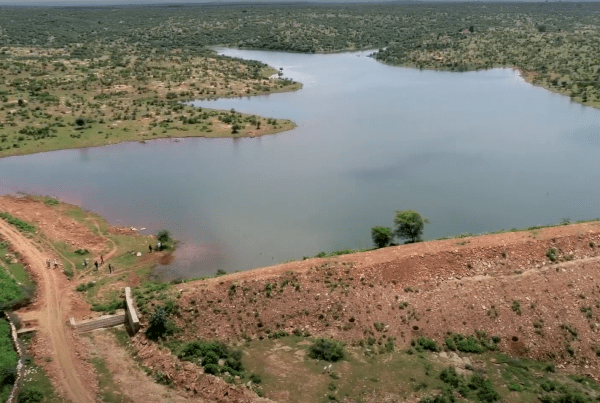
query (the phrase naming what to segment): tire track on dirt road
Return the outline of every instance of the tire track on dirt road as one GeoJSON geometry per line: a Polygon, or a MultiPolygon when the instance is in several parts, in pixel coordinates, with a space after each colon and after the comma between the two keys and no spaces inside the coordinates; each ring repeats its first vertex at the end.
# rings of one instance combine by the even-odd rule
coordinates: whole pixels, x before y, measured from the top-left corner
{"type": "Polygon", "coordinates": [[[69,294],[60,289],[60,278],[63,274],[56,270],[48,270],[45,263],[46,258],[33,242],[0,218],[0,230],[5,238],[9,240],[11,245],[30,266],[31,270],[37,274],[38,280],[38,287],[37,296],[40,300],[39,323],[38,331],[48,337],[53,361],[58,367],[57,379],[67,398],[74,403],[84,402],[91,403],[95,400],[93,394],[89,389],[90,385],[86,385],[82,380],[80,374],[82,366],[73,348],[73,344],[69,337],[66,323],[67,315],[65,307],[69,305],[69,294]]]}

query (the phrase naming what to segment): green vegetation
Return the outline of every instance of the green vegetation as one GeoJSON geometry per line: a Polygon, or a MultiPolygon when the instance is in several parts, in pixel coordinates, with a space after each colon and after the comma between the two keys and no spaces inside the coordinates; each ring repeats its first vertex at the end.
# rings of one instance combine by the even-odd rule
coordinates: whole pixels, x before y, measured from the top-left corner
{"type": "Polygon", "coordinates": [[[117,298],[110,302],[106,303],[102,303],[92,304],[91,310],[99,312],[105,312],[109,314],[114,314],[117,309],[125,309],[125,302],[122,298],[117,298]]]}
{"type": "Polygon", "coordinates": [[[222,342],[212,341],[196,340],[185,344],[176,348],[174,352],[181,360],[196,362],[200,362],[203,367],[205,372],[213,375],[226,374],[232,376],[243,375],[245,370],[241,360],[242,356],[242,350],[234,350],[222,342]]]}
{"type": "Polygon", "coordinates": [[[407,243],[412,243],[421,241],[421,238],[425,223],[429,223],[428,219],[424,218],[418,213],[412,210],[406,210],[404,211],[397,211],[394,221],[396,228],[395,235],[402,239],[408,239],[407,243]]]}
{"type": "Polygon", "coordinates": [[[168,318],[171,313],[173,309],[169,309],[162,306],[160,306],[155,309],[154,313],[150,316],[149,325],[146,331],[146,336],[152,340],[162,339],[176,332],[176,327],[168,318]]]}
{"type": "Polygon", "coordinates": [[[35,233],[36,231],[35,226],[15,217],[10,214],[6,212],[0,212],[0,217],[6,221],[10,224],[14,226],[20,231],[24,233],[35,233]]]}
{"type": "Polygon", "coordinates": [[[382,248],[388,246],[391,242],[393,238],[392,230],[388,227],[373,227],[371,230],[371,235],[373,242],[377,248],[382,248]]]}
{"type": "Polygon", "coordinates": [[[202,110],[181,104],[184,100],[254,95],[296,89],[301,85],[280,77],[278,71],[259,62],[219,56],[210,47],[216,45],[310,53],[379,48],[372,57],[386,64],[459,71],[483,69],[502,66],[520,68],[527,80],[571,97],[574,101],[600,107],[599,71],[595,61],[600,57],[599,4],[592,2],[582,4],[552,3],[480,4],[476,3],[327,5],[307,4],[247,5],[243,4],[135,7],[117,8],[109,12],[104,8],[3,8],[4,23],[0,41],[0,129],[0,156],[16,155],[55,149],[101,145],[129,140],[142,141],[159,137],[203,136],[252,136],[276,132],[293,127],[291,122],[221,111],[202,110]]]}
{"type": "Polygon", "coordinates": [[[354,343],[345,347],[345,357],[343,361],[324,365],[322,361],[316,362],[309,354],[310,346],[303,337],[290,336],[278,339],[251,340],[244,344],[242,361],[247,372],[258,375],[265,397],[274,399],[285,392],[289,403],[344,401],[361,401],[366,396],[375,401],[412,401],[420,398],[424,402],[541,402],[569,402],[581,400],[558,400],[572,396],[582,396],[581,402],[593,402],[600,397],[599,385],[589,378],[572,376],[548,370],[549,365],[544,362],[509,357],[490,350],[478,354],[471,364],[451,364],[443,359],[441,354],[424,349],[409,355],[404,351],[384,351],[377,354],[369,353],[381,340],[368,344],[354,343]],[[287,373],[295,376],[282,376],[282,367],[287,373]],[[305,388],[308,383],[312,388],[305,388]]]}
{"type": "MultiPolygon", "coordinates": [[[[34,402],[39,401],[45,403],[62,403],[65,401],[56,392],[50,380],[41,367],[37,366],[33,360],[30,357],[24,356],[24,365],[25,367],[22,388],[20,393],[18,402],[34,402]],[[35,400],[41,398],[41,400],[35,400]]],[[[27,346],[31,341],[32,335],[27,335],[20,337],[21,341],[27,346]]]]}
{"type": "Polygon", "coordinates": [[[558,252],[556,248],[550,247],[546,252],[546,256],[549,260],[553,262],[557,262],[558,260],[558,252]]]}
{"type": "Polygon", "coordinates": [[[422,336],[414,340],[411,341],[411,345],[418,351],[421,352],[425,350],[434,352],[439,351],[439,349],[436,342],[435,341],[422,336]]]}
{"type": "Polygon", "coordinates": [[[2,241],[0,237],[0,310],[6,309],[26,301],[33,295],[34,289],[34,284],[29,277],[23,266],[16,258],[18,256],[9,251],[9,245],[8,241],[2,241]]]}
{"type": "Polygon", "coordinates": [[[12,277],[10,275],[0,263],[0,310],[5,309],[13,305],[24,297],[24,294],[21,287],[18,284],[16,280],[12,277]]]}
{"type": "Polygon", "coordinates": [[[81,292],[85,292],[92,288],[95,284],[95,282],[91,281],[91,282],[79,284],[76,288],[76,291],[81,292]]]}
{"type": "Polygon", "coordinates": [[[345,356],[344,345],[340,342],[333,340],[320,338],[313,342],[309,348],[308,355],[312,358],[331,362],[335,362],[344,359],[345,356]]]}
{"type": "Polygon", "coordinates": [[[12,386],[16,379],[16,368],[18,360],[18,356],[14,348],[11,336],[11,332],[9,324],[4,318],[0,318],[0,401],[6,401],[11,390],[12,386]]]}
{"type": "Polygon", "coordinates": [[[113,375],[107,367],[104,359],[98,356],[95,356],[90,359],[90,363],[93,365],[96,376],[97,376],[99,389],[99,396],[102,402],[109,403],[120,403],[124,401],[123,394],[119,385],[114,379],[113,375]]]}
{"type": "Polygon", "coordinates": [[[492,351],[497,349],[497,344],[501,339],[497,337],[488,338],[486,334],[481,331],[474,336],[464,336],[457,333],[453,334],[446,338],[445,343],[449,350],[455,350],[467,353],[475,353],[479,354],[490,350],[492,351]]]}

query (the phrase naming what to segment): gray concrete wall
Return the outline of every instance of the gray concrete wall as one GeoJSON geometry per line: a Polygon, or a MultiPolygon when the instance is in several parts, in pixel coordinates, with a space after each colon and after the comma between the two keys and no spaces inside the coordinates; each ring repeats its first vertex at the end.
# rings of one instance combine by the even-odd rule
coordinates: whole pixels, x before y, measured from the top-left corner
{"type": "Polygon", "coordinates": [[[126,310],[127,320],[131,330],[135,333],[140,329],[140,323],[133,302],[132,295],[130,287],[125,287],[126,306],[126,310]]]}
{"type": "Polygon", "coordinates": [[[102,316],[98,318],[83,321],[76,323],[72,317],[71,324],[75,323],[73,326],[78,333],[82,333],[98,329],[103,328],[111,327],[120,325],[125,324],[126,320],[126,314],[121,314],[117,315],[112,315],[102,316]]]}

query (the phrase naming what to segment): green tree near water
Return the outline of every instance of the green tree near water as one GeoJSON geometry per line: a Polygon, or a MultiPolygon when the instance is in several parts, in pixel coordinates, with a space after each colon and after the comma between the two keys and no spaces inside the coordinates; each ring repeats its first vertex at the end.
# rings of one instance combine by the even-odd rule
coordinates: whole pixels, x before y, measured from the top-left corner
{"type": "Polygon", "coordinates": [[[388,246],[391,242],[393,238],[393,234],[392,230],[388,227],[373,227],[371,230],[372,239],[377,248],[382,248],[388,246]]]}
{"type": "Polygon", "coordinates": [[[170,241],[171,239],[170,232],[167,230],[160,230],[157,236],[157,240],[163,244],[170,241]]]}
{"type": "Polygon", "coordinates": [[[418,212],[411,210],[406,210],[402,211],[397,211],[394,221],[396,228],[395,234],[398,238],[405,239],[409,239],[404,243],[413,243],[421,241],[421,237],[423,232],[424,226],[429,220],[421,216],[418,212]]]}

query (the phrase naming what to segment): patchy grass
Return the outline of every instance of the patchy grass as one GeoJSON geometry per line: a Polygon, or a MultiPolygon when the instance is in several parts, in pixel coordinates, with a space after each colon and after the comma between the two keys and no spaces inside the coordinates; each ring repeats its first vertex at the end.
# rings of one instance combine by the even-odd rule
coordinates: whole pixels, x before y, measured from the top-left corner
{"type": "MultiPolygon", "coordinates": [[[[42,368],[35,363],[30,357],[25,360],[25,369],[24,373],[26,374],[23,378],[23,389],[32,387],[38,389],[43,394],[44,398],[43,403],[64,403],[64,401],[55,390],[49,378],[42,368]]],[[[31,340],[30,336],[25,337],[21,337],[21,341],[23,341],[25,345],[29,344],[31,340]]]]}
{"type": "Polygon", "coordinates": [[[99,389],[99,397],[102,402],[109,403],[123,403],[129,401],[122,392],[119,385],[115,381],[107,367],[104,359],[100,357],[96,356],[90,359],[90,362],[93,366],[97,377],[99,389]]]}
{"type": "Polygon", "coordinates": [[[598,385],[589,378],[575,377],[548,371],[549,365],[543,362],[509,357],[495,352],[487,351],[477,355],[477,363],[468,370],[448,369],[448,364],[437,353],[426,351],[411,354],[401,351],[392,352],[383,350],[375,354],[369,352],[369,346],[346,346],[346,360],[333,363],[313,359],[309,357],[310,340],[296,335],[277,339],[252,340],[244,345],[242,361],[248,373],[255,374],[266,397],[279,401],[293,403],[343,401],[345,397],[350,401],[364,401],[367,396],[371,402],[388,398],[396,401],[432,399],[450,389],[458,396],[464,392],[467,401],[493,402],[497,396],[500,401],[539,402],[542,396],[553,402],[565,396],[583,395],[583,402],[590,402],[599,397],[598,385]],[[551,389],[546,385],[555,385],[551,389]]]}
{"type": "Polygon", "coordinates": [[[16,227],[20,232],[27,233],[35,233],[37,228],[33,225],[27,222],[15,217],[10,214],[6,212],[0,212],[0,217],[10,224],[16,227]]]}

